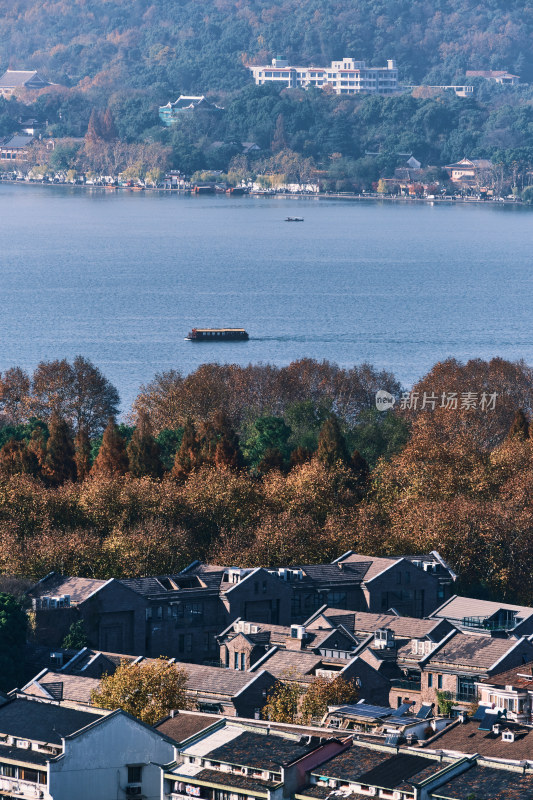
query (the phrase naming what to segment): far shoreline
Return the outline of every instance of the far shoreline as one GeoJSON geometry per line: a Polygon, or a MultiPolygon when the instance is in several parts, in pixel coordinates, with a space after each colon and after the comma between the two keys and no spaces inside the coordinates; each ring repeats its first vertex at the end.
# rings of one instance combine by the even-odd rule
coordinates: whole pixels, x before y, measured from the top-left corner
{"type": "MultiPolygon", "coordinates": [[[[358,202],[362,201],[434,205],[456,205],[508,206],[529,207],[519,198],[490,198],[437,196],[425,197],[411,197],[373,193],[327,192],[267,192],[251,191],[239,196],[239,200],[246,197],[256,198],[302,200],[344,200],[350,202],[358,202]]],[[[192,190],[158,187],[133,187],[105,185],[61,183],[56,183],[45,181],[32,181],[5,179],[0,179],[0,185],[29,186],[37,186],[49,189],[65,188],[84,191],[125,192],[132,194],[155,193],[167,195],[193,195],[192,190]]],[[[215,192],[215,196],[229,197],[222,192],[215,192]]]]}

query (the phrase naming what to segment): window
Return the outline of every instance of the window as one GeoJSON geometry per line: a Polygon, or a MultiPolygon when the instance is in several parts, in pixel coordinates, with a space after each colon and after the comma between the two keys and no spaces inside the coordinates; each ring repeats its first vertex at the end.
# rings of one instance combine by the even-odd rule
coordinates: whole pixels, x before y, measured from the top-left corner
{"type": "Polygon", "coordinates": [[[265,580],[263,580],[262,585],[262,589],[263,593],[267,593],[267,581],[265,580]]]}
{"type": "Polygon", "coordinates": [[[234,669],[237,670],[239,669],[239,654],[236,650],[234,653],[234,669]]]}
{"type": "Polygon", "coordinates": [[[129,765],[128,768],[128,783],[140,783],[142,780],[142,766],[138,765],[129,765]]]}
{"type": "Polygon", "coordinates": [[[327,595],[327,601],[329,606],[335,608],[343,608],[346,606],[347,598],[346,592],[330,591],[327,595]]]}
{"type": "Polygon", "coordinates": [[[178,650],[181,652],[185,651],[184,650],[184,634],[180,634],[178,637],[178,650]]]}
{"type": "Polygon", "coordinates": [[[254,593],[257,594],[259,593],[259,583],[260,582],[256,581],[254,583],[254,593]]]}
{"type": "Polygon", "coordinates": [[[192,634],[186,634],[185,639],[185,646],[186,652],[191,652],[192,650],[193,639],[192,634]]]}
{"type": "Polygon", "coordinates": [[[433,684],[433,675],[432,673],[428,673],[428,688],[432,688],[433,684]]]}
{"type": "Polygon", "coordinates": [[[437,686],[439,690],[442,690],[443,684],[442,675],[439,674],[437,677],[437,686]]]}
{"type": "Polygon", "coordinates": [[[243,652],[239,655],[241,655],[241,670],[244,671],[245,671],[245,660],[246,656],[245,652],[243,652]]]}
{"type": "Polygon", "coordinates": [[[396,576],[396,582],[397,584],[401,584],[402,580],[401,572],[399,571],[397,571],[396,576]]]}

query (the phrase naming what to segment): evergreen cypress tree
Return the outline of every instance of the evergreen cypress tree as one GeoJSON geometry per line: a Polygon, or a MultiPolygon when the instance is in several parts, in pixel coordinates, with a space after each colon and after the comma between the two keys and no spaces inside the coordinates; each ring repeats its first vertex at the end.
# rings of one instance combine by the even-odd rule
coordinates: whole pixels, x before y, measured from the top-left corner
{"type": "Polygon", "coordinates": [[[171,472],[172,476],[181,480],[185,479],[190,472],[199,467],[201,463],[201,449],[195,426],[192,420],[188,418],[185,425],[181,444],[176,454],[173,468],[171,472]]]}
{"type": "Polygon", "coordinates": [[[163,467],[160,456],[160,448],[153,435],[150,420],[146,411],[140,411],[137,424],[131,440],[127,449],[130,473],[135,477],[139,477],[148,476],[154,478],[160,478],[163,473],[163,467]]]}
{"type": "Polygon", "coordinates": [[[319,433],[317,454],[320,461],[328,468],[332,467],[339,461],[346,465],[349,463],[349,457],[345,440],[340,428],[338,420],[336,416],[332,414],[323,424],[319,433]]]}
{"type": "Polygon", "coordinates": [[[128,459],[125,442],[120,433],[113,417],[111,417],[104,432],[101,445],[97,456],[91,470],[91,475],[111,477],[111,476],[124,475],[128,470],[128,459]]]}
{"type": "Polygon", "coordinates": [[[77,479],[79,482],[83,482],[90,472],[91,466],[90,458],[91,452],[91,443],[86,428],[82,427],[78,432],[75,439],[75,457],[77,472],[77,479]]]}
{"type": "Polygon", "coordinates": [[[365,458],[361,455],[357,449],[352,454],[350,461],[350,466],[355,476],[357,485],[362,486],[366,484],[369,474],[369,467],[365,458]]]}
{"type": "Polygon", "coordinates": [[[45,431],[40,427],[36,427],[32,433],[29,441],[27,447],[30,459],[35,459],[35,463],[37,464],[37,473],[41,473],[45,470],[46,454],[46,440],[45,431]]]}
{"type": "Polygon", "coordinates": [[[518,409],[514,417],[509,430],[508,437],[510,439],[518,439],[523,440],[528,439],[530,435],[527,417],[522,409],[518,409]]]}
{"type": "Polygon", "coordinates": [[[44,472],[48,481],[53,485],[60,485],[70,480],[76,481],[76,467],[74,446],[69,427],[65,420],[54,414],[50,420],[49,431],[49,436],[46,448],[46,455],[44,472]]]}
{"type": "Polygon", "coordinates": [[[214,456],[214,462],[217,467],[225,466],[235,470],[241,469],[243,465],[243,458],[239,443],[239,439],[228,418],[224,412],[219,412],[215,415],[214,422],[214,427],[217,433],[218,442],[217,440],[214,456]]]}

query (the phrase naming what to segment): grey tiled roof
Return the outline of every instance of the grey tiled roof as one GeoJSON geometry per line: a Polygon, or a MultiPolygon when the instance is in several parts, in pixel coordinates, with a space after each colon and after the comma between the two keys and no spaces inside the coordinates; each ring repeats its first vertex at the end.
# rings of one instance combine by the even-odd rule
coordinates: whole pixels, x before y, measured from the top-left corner
{"type": "Polygon", "coordinates": [[[425,662],[426,669],[435,668],[439,665],[448,665],[454,668],[465,668],[485,670],[490,668],[512,648],[516,646],[517,640],[502,639],[485,636],[477,636],[461,633],[456,633],[425,662]]]}
{"type": "Polygon", "coordinates": [[[468,722],[452,724],[421,745],[432,750],[441,750],[468,755],[479,753],[482,757],[491,758],[517,760],[533,760],[533,728],[527,727],[503,720],[494,715],[494,722],[499,722],[503,730],[507,728],[515,732],[515,741],[503,741],[502,736],[486,730],[480,730],[480,720],[469,719],[468,722]]]}
{"type": "Polygon", "coordinates": [[[1,146],[12,149],[23,148],[29,145],[33,141],[34,137],[32,135],[16,134],[12,136],[6,137],[3,141],[1,146]]]}
{"type": "Polygon", "coordinates": [[[63,706],[26,699],[17,698],[0,707],[0,733],[6,734],[25,739],[30,739],[53,744],[61,744],[61,738],[71,734],[98,720],[100,715],[63,706]]]}
{"type": "MultiPolygon", "coordinates": [[[[49,671],[37,680],[37,684],[43,687],[55,700],[71,701],[78,702],[89,705],[91,701],[91,691],[98,689],[100,682],[98,679],[49,671]]],[[[31,684],[26,691],[26,693],[34,693],[31,684]]]]}
{"type": "Polygon", "coordinates": [[[73,605],[83,602],[92,594],[103,586],[108,581],[97,579],[63,576],[52,572],[50,576],[42,580],[28,592],[29,596],[34,598],[50,595],[54,596],[61,595],[70,595],[70,600],[73,605]]]}
{"type": "Polygon", "coordinates": [[[290,650],[277,650],[268,658],[260,662],[260,668],[266,669],[277,678],[291,671],[303,675],[309,673],[319,665],[323,657],[319,655],[290,650]]]}
{"type": "Polygon", "coordinates": [[[7,70],[0,78],[0,88],[13,88],[22,86],[30,79],[37,75],[36,70],[7,70]]]}
{"type": "Polygon", "coordinates": [[[248,776],[233,774],[209,769],[205,769],[195,775],[193,780],[197,780],[202,781],[222,787],[234,787],[252,791],[261,792],[265,793],[268,789],[275,789],[276,783],[248,776]]]}
{"type": "Polygon", "coordinates": [[[500,609],[505,610],[516,611],[519,618],[525,619],[533,615],[533,608],[513,604],[483,600],[455,595],[429,616],[436,618],[458,620],[471,617],[480,617],[485,618],[490,617],[497,613],[500,609]]]}
{"type": "Polygon", "coordinates": [[[280,766],[285,766],[302,757],[316,748],[316,744],[301,744],[297,741],[291,740],[278,735],[257,733],[246,731],[237,737],[215,749],[209,753],[209,759],[236,765],[245,765],[258,769],[272,771],[279,771],[280,766]]]}
{"type": "Polygon", "coordinates": [[[475,800],[533,800],[533,779],[531,774],[523,775],[518,772],[475,765],[464,773],[448,780],[444,785],[430,793],[431,798],[446,798],[446,800],[465,800],[465,798],[475,798],[475,800]]]}
{"type": "MultiPolygon", "coordinates": [[[[174,662],[175,666],[184,669],[188,675],[186,688],[190,691],[196,691],[201,694],[215,694],[232,697],[249,685],[256,678],[262,668],[253,673],[217,667],[181,662],[174,662]]],[[[153,662],[156,659],[143,659],[140,663],[153,662]]]]}
{"type": "Polygon", "coordinates": [[[121,583],[134,591],[144,596],[161,593],[166,590],[157,577],[141,577],[139,578],[121,579],[120,582],[121,583]]]}
{"type": "Polygon", "coordinates": [[[196,713],[192,713],[180,710],[175,712],[174,717],[169,716],[153,726],[157,731],[164,734],[177,742],[182,742],[191,736],[203,730],[218,721],[219,717],[215,715],[196,713]]]}

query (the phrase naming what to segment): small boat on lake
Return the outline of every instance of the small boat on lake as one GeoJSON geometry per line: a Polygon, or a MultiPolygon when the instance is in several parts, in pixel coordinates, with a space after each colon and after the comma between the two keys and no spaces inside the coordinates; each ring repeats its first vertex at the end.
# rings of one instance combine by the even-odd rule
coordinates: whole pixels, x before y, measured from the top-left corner
{"type": "Polygon", "coordinates": [[[304,218],[296,217],[287,217],[285,220],[285,221],[290,222],[303,222],[304,220],[304,218]]]}
{"type": "Polygon", "coordinates": [[[245,341],[249,339],[249,335],[244,328],[193,328],[185,338],[186,340],[198,342],[202,341],[245,341]]]}

